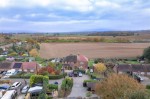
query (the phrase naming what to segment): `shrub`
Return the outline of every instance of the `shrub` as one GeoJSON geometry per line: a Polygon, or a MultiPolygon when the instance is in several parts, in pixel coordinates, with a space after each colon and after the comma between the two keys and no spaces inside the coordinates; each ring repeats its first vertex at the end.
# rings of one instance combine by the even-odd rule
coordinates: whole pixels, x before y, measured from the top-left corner
{"type": "Polygon", "coordinates": [[[145,91],[139,91],[141,90],[137,91],[131,92],[127,94],[126,95],[124,98],[125,99],[149,99],[150,96],[149,93],[148,93],[145,91]]]}
{"type": "Polygon", "coordinates": [[[0,57],[0,61],[3,61],[7,59],[4,57],[0,57]]]}
{"type": "Polygon", "coordinates": [[[33,84],[38,83],[43,83],[43,81],[46,81],[47,85],[49,82],[49,78],[47,76],[37,75],[32,75],[30,78],[30,86],[33,86],[33,84]]]}
{"type": "Polygon", "coordinates": [[[140,84],[135,80],[134,79],[129,77],[126,75],[121,75],[123,74],[117,75],[118,74],[113,74],[111,75],[107,78],[101,82],[97,83],[96,87],[95,88],[95,92],[103,98],[106,99],[122,99],[120,98],[124,97],[124,95],[131,93],[129,92],[134,92],[142,90],[145,90],[144,86],[140,84]]]}
{"type": "Polygon", "coordinates": [[[149,47],[145,49],[143,53],[144,58],[146,58],[149,62],[150,60],[150,47],[149,47]]]}
{"type": "Polygon", "coordinates": [[[87,97],[90,97],[92,94],[89,90],[86,94],[87,97]]]}
{"type": "Polygon", "coordinates": [[[15,52],[11,52],[13,53],[8,54],[8,56],[15,56],[19,55],[15,52]]]}
{"type": "Polygon", "coordinates": [[[18,75],[13,75],[9,77],[11,78],[23,78],[28,79],[33,75],[35,74],[31,73],[26,73],[21,72],[21,73],[16,74],[18,75]]]}
{"type": "Polygon", "coordinates": [[[64,90],[71,90],[71,89],[73,85],[73,79],[69,77],[65,78],[62,82],[61,89],[64,90]]]}
{"type": "Polygon", "coordinates": [[[54,89],[58,90],[58,85],[54,84],[48,84],[48,89],[54,89]]]}
{"type": "Polygon", "coordinates": [[[150,89],[150,85],[146,85],[146,89],[150,89]]]}

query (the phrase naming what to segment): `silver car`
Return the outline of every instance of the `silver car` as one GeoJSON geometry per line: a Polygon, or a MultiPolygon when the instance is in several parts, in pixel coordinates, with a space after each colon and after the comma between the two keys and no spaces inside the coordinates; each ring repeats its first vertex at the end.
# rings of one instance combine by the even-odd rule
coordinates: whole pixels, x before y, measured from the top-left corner
{"type": "Polygon", "coordinates": [[[22,94],[26,94],[29,89],[29,85],[26,85],[26,87],[25,85],[21,91],[22,94]]]}

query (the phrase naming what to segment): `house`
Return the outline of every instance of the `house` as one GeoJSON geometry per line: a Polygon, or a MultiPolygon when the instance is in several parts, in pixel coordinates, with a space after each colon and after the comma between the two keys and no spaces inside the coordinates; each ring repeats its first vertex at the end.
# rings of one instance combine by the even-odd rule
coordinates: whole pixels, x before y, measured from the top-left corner
{"type": "Polygon", "coordinates": [[[72,55],[66,56],[63,60],[63,66],[65,66],[65,69],[72,68],[73,69],[77,67],[77,57],[78,56],[74,55],[70,54],[72,55]],[[68,65],[67,66],[67,64],[68,64],[68,65]]]}
{"type": "Polygon", "coordinates": [[[137,74],[141,74],[145,75],[143,74],[150,75],[150,64],[117,64],[119,65],[115,65],[113,69],[114,69],[115,72],[120,74],[124,73],[137,74]]]}
{"type": "Polygon", "coordinates": [[[70,54],[72,55],[66,56],[63,60],[63,64],[66,64],[64,65],[66,69],[67,67],[68,66],[70,67],[67,68],[77,69],[84,69],[88,68],[88,58],[83,55],[79,54],[78,55],[74,55],[70,54]],[[68,65],[66,65],[67,63],[68,65]]]}
{"type": "Polygon", "coordinates": [[[12,65],[12,69],[18,70],[19,71],[23,71],[22,64],[22,62],[13,62],[12,65]]]}
{"type": "Polygon", "coordinates": [[[11,62],[1,62],[0,65],[0,73],[2,71],[6,71],[11,69],[12,67],[11,66],[11,62]]]}
{"type": "Polygon", "coordinates": [[[37,72],[39,69],[39,65],[35,62],[15,62],[12,64],[12,68],[20,71],[28,72],[32,72],[37,73],[37,72]]]}
{"type": "Polygon", "coordinates": [[[85,68],[83,69],[88,68],[88,58],[86,56],[79,54],[77,56],[77,65],[80,69],[85,68]]]}
{"type": "Polygon", "coordinates": [[[16,59],[13,57],[8,57],[7,56],[6,61],[14,61],[16,59]]]}
{"type": "Polygon", "coordinates": [[[23,67],[23,71],[26,72],[32,72],[37,73],[37,72],[39,69],[39,65],[35,62],[23,62],[23,66],[22,64],[23,67]]]}

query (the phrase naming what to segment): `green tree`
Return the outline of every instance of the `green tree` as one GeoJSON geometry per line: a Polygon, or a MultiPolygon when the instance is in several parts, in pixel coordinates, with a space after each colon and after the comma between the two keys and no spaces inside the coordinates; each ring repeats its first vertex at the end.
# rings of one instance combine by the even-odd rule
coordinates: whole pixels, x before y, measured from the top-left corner
{"type": "Polygon", "coordinates": [[[0,48],[0,54],[4,51],[2,50],[4,49],[0,48]]]}
{"type": "Polygon", "coordinates": [[[145,49],[143,54],[144,58],[146,58],[149,62],[150,60],[150,47],[149,47],[145,49]]]}

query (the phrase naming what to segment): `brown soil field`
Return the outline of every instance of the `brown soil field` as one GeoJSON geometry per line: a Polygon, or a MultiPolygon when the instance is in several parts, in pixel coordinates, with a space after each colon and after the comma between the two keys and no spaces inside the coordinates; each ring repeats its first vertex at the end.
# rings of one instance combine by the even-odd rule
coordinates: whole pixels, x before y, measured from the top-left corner
{"type": "Polygon", "coordinates": [[[42,43],[40,47],[41,47],[40,51],[39,52],[41,57],[49,59],[50,58],[65,57],[66,55],[73,54],[82,54],[88,57],[89,58],[109,58],[126,57],[134,57],[142,55],[143,51],[146,47],[150,46],[150,43],[42,43]]]}

